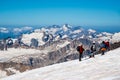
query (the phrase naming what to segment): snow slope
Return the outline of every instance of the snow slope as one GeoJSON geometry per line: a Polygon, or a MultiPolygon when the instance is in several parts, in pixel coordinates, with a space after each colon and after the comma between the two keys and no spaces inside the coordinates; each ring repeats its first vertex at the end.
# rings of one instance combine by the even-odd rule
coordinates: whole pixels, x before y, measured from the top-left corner
{"type": "Polygon", "coordinates": [[[5,71],[0,70],[0,78],[5,77],[7,76],[5,71]]]}
{"type": "Polygon", "coordinates": [[[18,74],[14,75],[1,79],[0,80],[120,80],[120,48],[117,49],[112,51],[107,52],[104,56],[98,55],[94,57],[96,58],[86,59],[82,59],[84,60],[80,62],[77,60],[75,60],[67,62],[62,63],[49,66],[33,70],[18,74]]]}

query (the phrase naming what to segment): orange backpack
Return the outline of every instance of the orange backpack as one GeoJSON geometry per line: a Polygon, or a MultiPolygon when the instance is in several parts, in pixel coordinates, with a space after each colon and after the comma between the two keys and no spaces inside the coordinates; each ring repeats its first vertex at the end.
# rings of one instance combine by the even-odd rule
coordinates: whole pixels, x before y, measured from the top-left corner
{"type": "Polygon", "coordinates": [[[106,51],[106,48],[101,48],[101,51],[106,51]]]}

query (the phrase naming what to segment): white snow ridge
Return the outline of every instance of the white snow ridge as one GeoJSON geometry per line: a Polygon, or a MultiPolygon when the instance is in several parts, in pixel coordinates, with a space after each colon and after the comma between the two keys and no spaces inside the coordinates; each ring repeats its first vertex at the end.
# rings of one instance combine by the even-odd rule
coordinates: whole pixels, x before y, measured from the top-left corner
{"type": "Polygon", "coordinates": [[[95,58],[88,59],[84,59],[80,62],[77,60],[70,61],[57,64],[41,68],[29,71],[23,72],[24,73],[19,73],[15,75],[10,76],[2,79],[0,80],[120,80],[120,48],[117,49],[112,51],[106,52],[106,54],[102,56],[100,55],[96,55],[95,58]]]}

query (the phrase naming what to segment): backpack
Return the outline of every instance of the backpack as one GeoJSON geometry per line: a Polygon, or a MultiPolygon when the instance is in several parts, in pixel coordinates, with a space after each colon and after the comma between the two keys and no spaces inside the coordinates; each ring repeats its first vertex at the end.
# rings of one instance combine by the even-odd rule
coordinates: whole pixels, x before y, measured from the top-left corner
{"type": "Polygon", "coordinates": [[[92,51],[96,51],[96,45],[92,45],[91,48],[92,51]]]}
{"type": "Polygon", "coordinates": [[[101,51],[106,51],[106,48],[101,48],[101,51]]]}
{"type": "Polygon", "coordinates": [[[78,51],[80,51],[80,46],[79,46],[75,49],[78,51]]]}
{"type": "Polygon", "coordinates": [[[109,47],[109,42],[105,42],[106,47],[109,47]]]}

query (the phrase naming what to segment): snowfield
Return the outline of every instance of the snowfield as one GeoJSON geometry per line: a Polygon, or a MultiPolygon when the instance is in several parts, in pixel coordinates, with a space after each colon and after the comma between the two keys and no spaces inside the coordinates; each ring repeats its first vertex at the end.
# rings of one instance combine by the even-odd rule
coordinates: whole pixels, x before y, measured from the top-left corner
{"type": "Polygon", "coordinates": [[[47,54],[49,52],[57,50],[71,43],[68,41],[64,41],[64,42],[51,46],[47,47],[47,49],[42,50],[36,49],[32,49],[18,48],[8,48],[8,50],[6,51],[1,51],[0,49],[0,62],[4,62],[10,60],[12,58],[13,58],[24,55],[37,54],[47,54]]]}
{"type": "Polygon", "coordinates": [[[100,55],[96,55],[95,58],[88,59],[86,58],[87,59],[82,59],[82,61],[80,62],[77,60],[75,60],[67,62],[57,64],[41,68],[29,71],[28,71],[14,75],[1,79],[0,80],[120,80],[120,48],[117,49],[112,51],[106,52],[106,54],[102,56],[100,55]]]}
{"type": "Polygon", "coordinates": [[[8,60],[14,57],[21,56],[22,55],[33,54],[44,53],[48,53],[44,50],[45,51],[40,50],[42,51],[34,49],[30,49],[16,48],[17,49],[13,48],[8,48],[8,50],[6,51],[0,51],[0,62],[3,62],[8,60]]]}
{"type": "Polygon", "coordinates": [[[31,42],[31,38],[32,40],[33,38],[38,40],[39,44],[38,43],[39,46],[44,44],[46,43],[42,41],[42,37],[44,36],[43,32],[34,32],[36,33],[27,34],[23,34],[22,41],[24,43],[30,46],[31,42]]]}

